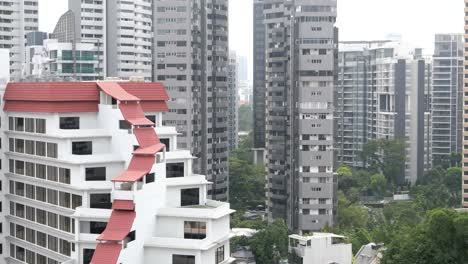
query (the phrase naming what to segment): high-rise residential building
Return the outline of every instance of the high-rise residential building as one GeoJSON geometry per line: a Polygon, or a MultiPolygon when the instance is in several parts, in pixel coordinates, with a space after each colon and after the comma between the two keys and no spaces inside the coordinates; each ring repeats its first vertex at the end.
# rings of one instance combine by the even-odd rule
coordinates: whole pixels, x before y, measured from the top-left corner
{"type": "Polygon", "coordinates": [[[228,77],[228,89],[229,93],[228,98],[229,98],[228,111],[228,133],[229,147],[229,151],[236,149],[238,145],[238,96],[237,91],[238,93],[237,64],[237,57],[235,52],[231,50],[229,58],[228,73],[227,79],[228,77]]]}
{"type": "Polygon", "coordinates": [[[229,94],[228,83],[229,50],[228,41],[228,0],[169,0],[167,1],[153,1],[153,7],[155,20],[153,25],[154,39],[153,47],[154,61],[154,80],[165,82],[170,98],[169,105],[170,111],[164,114],[164,121],[166,125],[176,126],[180,134],[177,147],[184,149],[190,149],[193,155],[197,158],[194,164],[194,172],[206,175],[213,184],[209,190],[209,196],[216,200],[226,200],[228,196],[228,101],[229,94]]]}
{"type": "Polygon", "coordinates": [[[47,38],[48,40],[48,33],[44,32],[37,31],[33,31],[26,34],[26,41],[25,46],[34,46],[43,45],[44,42],[47,38]]]}
{"type": "Polygon", "coordinates": [[[152,79],[152,2],[147,0],[123,1],[109,1],[97,0],[81,1],[69,0],[69,8],[74,13],[75,19],[75,28],[76,42],[93,43],[96,47],[99,56],[102,56],[101,61],[105,77],[117,77],[124,80],[128,80],[132,77],[142,77],[148,81],[152,79]]]}
{"type": "Polygon", "coordinates": [[[71,43],[75,42],[80,38],[77,38],[75,30],[75,21],[76,23],[74,11],[70,10],[69,10],[61,16],[58,21],[51,36],[52,39],[56,39],[60,42],[64,42],[71,43]]]}
{"type": "Polygon", "coordinates": [[[338,163],[360,168],[364,165],[359,157],[364,145],[370,141],[380,139],[389,140],[398,139],[406,144],[406,151],[401,155],[406,155],[406,164],[397,176],[398,184],[413,183],[423,175],[425,168],[430,167],[430,114],[428,105],[429,101],[431,81],[431,65],[422,58],[420,49],[415,49],[399,42],[385,41],[357,41],[353,42],[343,42],[340,47],[337,93],[336,102],[336,139],[337,159],[338,163]]]}
{"type": "MultiPolygon", "coordinates": [[[[468,167],[466,163],[468,162],[468,154],[465,153],[468,149],[468,138],[467,140],[468,134],[468,123],[466,119],[468,118],[468,97],[465,93],[467,89],[464,88],[464,92],[463,125],[463,149],[462,164],[463,174],[462,179],[463,177],[462,188],[462,206],[468,209],[468,167]]],[[[465,35],[464,36],[465,40],[464,63],[464,67],[468,67],[468,53],[466,50],[468,47],[468,14],[465,13],[468,12],[468,0],[465,0],[465,8],[464,6],[465,14],[465,22],[464,31],[465,35]]],[[[468,74],[468,70],[464,69],[464,87],[467,87],[468,87],[468,79],[466,74],[468,74]]]]}
{"type": "Polygon", "coordinates": [[[10,49],[10,78],[13,80],[20,80],[23,67],[26,39],[25,37],[28,32],[38,31],[38,0],[12,0],[10,1],[2,1],[0,5],[0,22],[2,30],[0,32],[0,49],[10,49]]]}
{"type": "Polygon", "coordinates": [[[248,60],[247,56],[240,55],[239,54],[237,58],[238,68],[238,80],[241,81],[249,81],[248,70],[249,72],[248,65],[248,60]]]}
{"type": "Polygon", "coordinates": [[[265,61],[266,52],[265,47],[265,30],[263,9],[264,5],[263,0],[254,0],[253,15],[253,60],[253,123],[255,124],[253,127],[253,143],[255,152],[255,161],[263,162],[264,157],[265,141],[266,104],[265,61]]]}
{"type": "Polygon", "coordinates": [[[435,164],[442,164],[450,159],[451,154],[461,153],[462,147],[463,107],[463,82],[464,40],[462,34],[437,34],[435,37],[435,48],[433,58],[433,70],[431,103],[432,131],[432,136],[431,140],[432,148],[432,158],[435,164]]]}
{"type": "Polygon", "coordinates": [[[2,189],[9,193],[1,197],[3,208],[0,219],[5,237],[3,244],[4,263],[77,263],[82,264],[152,263],[155,259],[162,264],[186,263],[193,264],[216,263],[232,263],[229,253],[229,215],[233,212],[227,203],[208,200],[206,193],[209,183],[203,175],[193,174],[191,170],[193,158],[189,151],[177,149],[177,130],[162,125],[162,111],[167,111],[166,101],[168,97],[161,83],[84,82],[46,83],[10,83],[2,92],[1,106],[3,110],[1,132],[2,142],[8,142],[0,152],[4,164],[1,175],[2,189]]]}
{"type": "Polygon", "coordinates": [[[334,154],[333,145],[334,127],[333,108],[337,61],[338,35],[335,26],[337,11],[337,0],[300,0],[294,1],[264,0],[264,9],[266,68],[266,83],[267,101],[266,108],[267,210],[269,221],[279,218],[285,219],[292,230],[304,233],[320,229],[327,225],[333,225],[336,214],[336,179],[334,173],[334,154]]]}

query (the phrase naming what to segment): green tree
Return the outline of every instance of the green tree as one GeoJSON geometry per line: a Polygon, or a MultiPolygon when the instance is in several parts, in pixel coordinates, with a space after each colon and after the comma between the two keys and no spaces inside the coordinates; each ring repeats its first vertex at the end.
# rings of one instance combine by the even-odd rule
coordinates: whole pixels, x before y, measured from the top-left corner
{"type": "Polygon", "coordinates": [[[288,255],[288,228],[283,220],[277,220],[266,228],[260,231],[251,238],[249,243],[252,250],[255,256],[256,262],[258,264],[274,264],[277,259],[274,259],[274,256],[278,255],[283,258],[286,258],[288,255]]]}
{"type": "Polygon", "coordinates": [[[372,188],[373,194],[380,197],[384,197],[387,193],[387,186],[388,188],[387,180],[385,176],[381,174],[373,174],[370,181],[370,187],[372,188]]]}
{"type": "Polygon", "coordinates": [[[355,204],[346,198],[342,192],[339,192],[338,197],[338,227],[342,230],[361,228],[366,228],[369,218],[367,211],[365,207],[355,204]]]}
{"type": "Polygon", "coordinates": [[[405,230],[398,233],[393,241],[389,243],[381,264],[438,264],[442,263],[453,264],[464,264],[468,258],[468,219],[468,213],[458,213],[454,211],[446,209],[437,209],[428,213],[424,221],[423,221],[414,228],[410,230],[405,230]]]}

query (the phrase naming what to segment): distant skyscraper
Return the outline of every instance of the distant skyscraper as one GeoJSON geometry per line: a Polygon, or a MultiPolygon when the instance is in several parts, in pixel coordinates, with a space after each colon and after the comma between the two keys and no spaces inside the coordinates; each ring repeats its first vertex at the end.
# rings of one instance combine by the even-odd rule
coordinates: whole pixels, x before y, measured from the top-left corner
{"type": "MultiPolygon", "coordinates": [[[[468,155],[463,152],[463,159],[462,163],[463,169],[463,181],[462,194],[463,198],[462,199],[463,207],[468,208],[468,163],[468,155]]],[[[463,134],[464,138],[463,139],[463,143],[464,147],[463,148],[464,152],[468,150],[468,139],[465,137],[468,137],[468,123],[466,119],[468,116],[467,110],[464,110],[463,117],[463,124],[464,130],[463,134]]],[[[465,40],[468,39],[468,27],[465,26],[464,30],[465,36],[464,34],[465,42],[465,51],[468,47],[468,42],[465,40]]],[[[468,96],[464,94],[464,109],[468,108],[468,96]]],[[[466,50],[464,54],[465,56],[464,67],[468,67],[468,60],[466,50]]],[[[468,86],[468,79],[466,75],[464,80],[464,87],[468,86]]],[[[465,24],[468,25],[468,16],[465,12],[465,24]]],[[[465,0],[465,9],[468,8],[468,0],[465,0]]],[[[468,71],[464,70],[465,75],[468,73],[468,71]]]]}
{"type": "Polygon", "coordinates": [[[25,37],[28,32],[38,31],[38,0],[12,0],[8,1],[1,1],[0,4],[0,49],[9,49],[10,53],[10,79],[14,80],[18,80],[21,78],[24,60],[26,39],[25,37]]]}
{"type": "Polygon", "coordinates": [[[26,34],[26,46],[32,46],[43,45],[44,41],[44,40],[48,39],[48,35],[46,32],[34,31],[26,34]]]}
{"type": "Polygon", "coordinates": [[[265,57],[266,53],[265,48],[265,30],[263,9],[264,5],[264,0],[254,0],[253,15],[253,30],[254,34],[253,41],[253,114],[253,143],[255,150],[255,160],[259,162],[263,161],[264,157],[265,140],[266,104],[265,106],[266,100],[265,65],[265,57]]]}
{"type": "Polygon", "coordinates": [[[68,10],[67,12],[62,15],[59,19],[51,36],[52,39],[56,39],[60,42],[71,43],[76,42],[78,38],[76,37],[75,28],[75,15],[72,10],[68,10]]]}
{"type": "Polygon", "coordinates": [[[431,111],[432,115],[432,136],[431,140],[432,148],[432,155],[434,164],[440,164],[448,161],[452,153],[461,153],[462,148],[463,106],[463,78],[464,40],[462,34],[439,34],[435,36],[435,50],[433,60],[432,101],[431,99],[432,107],[431,111]]]}
{"type": "Polygon", "coordinates": [[[238,142],[238,93],[237,95],[238,90],[237,69],[238,69],[237,65],[237,57],[235,52],[231,51],[229,56],[228,77],[228,97],[229,101],[228,108],[228,130],[229,150],[231,151],[237,148],[238,142]]]}
{"type": "Polygon", "coordinates": [[[226,200],[228,196],[228,129],[229,95],[228,73],[229,61],[228,28],[228,0],[170,0],[166,1],[153,1],[153,8],[155,21],[153,30],[154,34],[153,46],[154,62],[154,79],[163,82],[167,88],[170,98],[169,105],[170,112],[164,114],[164,125],[175,126],[180,134],[178,140],[178,147],[182,149],[189,149],[197,159],[194,163],[194,169],[196,173],[205,174],[212,183],[208,192],[209,196],[217,200],[226,200]]]}
{"type": "Polygon", "coordinates": [[[75,28],[76,42],[91,43],[95,45],[105,77],[116,77],[127,80],[133,77],[143,77],[148,81],[152,79],[152,2],[145,0],[123,1],[83,1],[69,0],[69,9],[73,11],[75,18],[75,28]]]}
{"type": "Polygon", "coordinates": [[[340,45],[338,79],[336,105],[336,145],[338,163],[356,167],[364,166],[360,157],[364,145],[371,140],[384,139],[400,139],[407,145],[406,154],[406,166],[401,168],[401,173],[397,177],[399,185],[408,182],[415,183],[418,178],[422,177],[425,168],[430,166],[429,158],[430,152],[430,114],[428,110],[428,101],[431,73],[431,65],[421,58],[420,50],[409,47],[398,42],[385,41],[365,42],[354,42],[345,42],[340,45]]]}
{"type": "Polygon", "coordinates": [[[337,13],[337,2],[333,0],[300,0],[294,1],[264,0],[264,14],[266,30],[265,34],[267,107],[266,128],[267,172],[267,212],[269,221],[279,218],[286,219],[291,229],[304,233],[320,229],[327,225],[333,225],[336,214],[336,180],[334,174],[333,133],[334,127],[333,108],[336,72],[338,36],[335,24],[337,13]]]}

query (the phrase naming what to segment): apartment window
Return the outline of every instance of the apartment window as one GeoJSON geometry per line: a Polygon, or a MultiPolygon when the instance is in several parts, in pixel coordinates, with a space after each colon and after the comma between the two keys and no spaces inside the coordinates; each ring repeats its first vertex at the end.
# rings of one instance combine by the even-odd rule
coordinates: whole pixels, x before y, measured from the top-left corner
{"type": "Polygon", "coordinates": [[[15,229],[16,234],[16,238],[18,238],[24,240],[25,238],[25,227],[20,225],[16,225],[16,231],[15,229]]]}
{"type": "Polygon", "coordinates": [[[106,179],[106,167],[95,167],[91,168],[87,168],[85,169],[86,175],[86,181],[105,181],[106,179]]]}
{"type": "Polygon", "coordinates": [[[44,233],[37,231],[36,235],[37,241],[37,245],[38,245],[45,248],[47,245],[47,235],[44,233]]]}
{"type": "Polygon", "coordinates": [[[60,205],[61,207],[70,208],[71,206],[71,194],[66,192],[59,192],[59,197],[60,205]]]}
{"type": "Polygon", "coordinates": [[[47,180],[57,182],[58,180],[58,168],[54,166],[47,166],[47,180]]]}
{"type": "Polygon", "coordinates": [[[184,177],[184,163],[167,163],[166,166],[166,177],[169,178],[184,177]]]}
{"type": "Polygon", "coordinates": [[[149,183],[151,183],[155,181],[155,173],[150,173],[146,175],[146,181],[147,185],[149,183]]]}
{"type": "Polygon", "coordinates": [[[71,255],[71,246],[70,242],[60,239],[60,244],[59,242],[60,249],[59,247],[59,252],[64,255],[69,256],[71,255]]]}
{"type": "Polygon", "coordinates": [[[25,142],[26,154],[33,155],[35,155],[35,142],[31,140],[26,140],[25,142]]]}
{"type": "Polygon", "coordinates": [[[44,156],[45,158],[46,154],[46,143],[44,142],[36,141],[36,155],[40,156],[44,156]]]}
{"type": "Polygon", "coordinates": [[[24,175],[25,169],[24,171],[25,167],[25,162],[23,161],[16,160],[15,163],[15,173],[20,175],[24,175]]]}
{"type": "Polygon", "coordinates": [[[95,250],[93,249],[83,249],[83,264],[90,264],[95,250]]]}
{"type": "Polygon", "coordinates": [[[160,142],[166,146],[166,151],[169,152],[170,150],[170,139],[160,139],[160,142]]]}
{"type": "Polygon", "coordinates": [[[119,129],[126,130],[132,129],[131,128],[131,124],[125,120],[120,120],[119,123],[119,129]]]}
{"type": "Polygon", "coordinates": [[[56,190],[51,189],[47,189],[47,201],[49,204],[58,205],[58,191],[56,190]]]}
{"type": "Polygon", "coordinates": [[[37,264],[47,264],[47,258],[45,256],[38,254],[36,254],[36,256],[37,264]]]}
{"type": "Polygon", "coordinates": [[[82,197],[78,195],[72,195],[72,209],[74,209],[75,211],[76,208],[81,206],[82,204],[82,197]]]}
{"type": "Polygon", "coordinates": [[[20,204],[16,204],[15,206],[16,216],[21,218],[25,218],[25,209],[24,205],[20,204]]]}
{"type": "Polygon", "coordinates": [[[56,143],[47,143],[47,157],[53,158],[57,158],[57,149],[58,147],[56,143]]]}
{"type": "Polygon", "coordinates": [[[60,117],[60,129],[64,129],[68,130],[75,129],[79,129],[80,127],[80,118],[78,117],[60,117]]]}
{"type": "MultiPolygon", "coordinates": [[[[35,230],[27,228],[26,229],[26,241],[30,242],[31,243],[36,244],[36,234],[35,230]]],[[[28,263],[30,263],[29,261],[28,263]]]]}
{"type": "Polygon", "coordinates": [[[24,261],[25,259],[25,249],[21,247],[17,246],[16,245],[16,250],[15,255],[16,253],[16,259],[21,260],[19,261],[24,261]]]}
{"type": "Polygon", "coordinates": [[[42,187],[36,186],[36,200],[44,202],[46,202],[46,195],[47,189],[42,187]]]}
{"type": "Polygon", "coordinates": [[[197,239],[201,240],[206,238],[206,222],[184,221],[184,238],[187,239],[197,239]]]}
{"type": "Polygon", "coordinates": [[[25,121],[25,131],[30,133],[34,133],[35,131],[34,126],[35,120],[32,118],[26,118],[25,121]]]}
{"type": "Polygon", "coordinates": [[[107,223],[105,222],[90,222],[90,233],[93,234],[101,234],[105,229],[107,225],[107,223]]]}
{"type": "Polygon", "coordinates": [[[24,196],[24,192],[25,184],[20,182],[16,182],[15,187],[15,194],[19,196],[24,196]]]}
{"type": "Polygon", "coordinates": [[[91,208],[106,209],[111,209],[112,205],[111,201],[111,197],[110,194],[90,194],[90,206],[91,208]]]}
{"type": "Polygon", "coordinates": [[[195,264],[195,256],[185,255],[172,255],[172,264],[195,264]]]}
{"type": "Polygon", "coordinates": [[[222,246],[217,248],[216,253],[216,262],[214,263],[218,264],[224,261],[224,254],[225,256],[224,249],[224,245],[222,246]]]}
{"type": "Polygon", "coordinates": [[[35,222],[36,219],[34,218],[36,217],[35,213],[35,209],[34,207],[26,206],[26,218],[27,220],[35,222]]]}
{"type": "Polygon", "coordinates": [[[47,223],[47,215],[46,211],[40,209],[36,209],[36,214],[37,222],[43,225],[46,225],[47,223]]]}
{"type": "Polygon", "coordinates": [[[15,152],[20,153],[24,153],[24,140],[22,139],[15,139],[15,152]]]}
{"type": "Polygon", "coordinates": [[[14,144],[15,146],[14,141],[14,140],[15,139],[11,138],[9,140],[9,151],[14,152],[15,150],[14,149],[14,144]]]}
{"type": "Polygon", "coordinates": [[[36,164],[36,177],[40,179],[46,179],[46,166],[42,164],[36,164]]]}
{"type": "Polygon", "coordinates": [[[59,181],[60,183],[69,184],[71,183],[70,169],[63,168],[59,168],[59,181]]]}
{"type": "Polygon", "coordinates": [[[200,194],[199,196],[200,191],[199,188],[195,188],[191,189],[182,189],[181,192],[181,206],[188,206],[199,205],[200,201],[199,198],[200,194]]]}
{"type": "Polygon", "coordinates": [[[46,132],[46,120],[44,119],[36,119],[36,133],[40,133],[45,134],[46,132]]]}
{"type": "Polygon", "coordinates": [[[56,252],[58,251],[58,238],[50,235],[48,235],[48,249],[49,249],[56,252]]]}
{"type": "Polygon", "coordinates": [[[59,216],[59,229],[66,232],[71,232],[71,221],[70,217],[63,216],[59,216]]]}
{"type": "Polygon", "coordinates": [[[15,120],[15,131],[24,131],[24,118],[20,118],[16,117],[15,120]]]}
{"type": "Polygon", "coordinates": [[[92,155],[92,143],[91,141],[87,141],[85,142],[72,142],[72,154],[75,155],[92,155]]]}
{"type": "Polygon", "coordinates": [[[35,165],[34,163],[26,162],[25,165],[25,172],[26,176],[35,177],[35,165]]]}
{"type": "Polygon", "coordinates": [[[35,199],[35,187],[34,185],[26,184],[26,197],[30,199],[35,199]]]}

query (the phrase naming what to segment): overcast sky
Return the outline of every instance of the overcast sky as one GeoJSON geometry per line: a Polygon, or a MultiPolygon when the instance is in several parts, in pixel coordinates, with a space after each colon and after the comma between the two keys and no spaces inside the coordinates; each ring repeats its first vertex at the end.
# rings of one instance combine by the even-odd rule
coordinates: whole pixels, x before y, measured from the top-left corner
{"type": "MultiPolygon", "coordinates": [[[[427,55],[432,52],[434,33],[463,33],[464,19],[464,2],[460,0],[338,0],[338,26],[340,30],[340,40],[366,40],[385,39],[388,34],[401,34],[404,40],[426,49],[427,55]]],[[[248,56],[251,64],[252,50],[252,0],[230,0],[230,48],[241,55],[248,56]]],[[[40,14],[40,29],[48,32],[52,31],[58,19],[67,9],[67,0],[39,0],[40,14]]]]}

